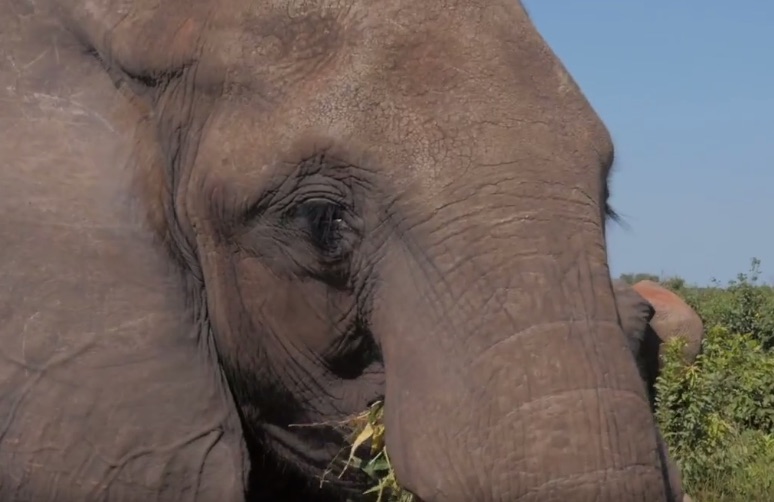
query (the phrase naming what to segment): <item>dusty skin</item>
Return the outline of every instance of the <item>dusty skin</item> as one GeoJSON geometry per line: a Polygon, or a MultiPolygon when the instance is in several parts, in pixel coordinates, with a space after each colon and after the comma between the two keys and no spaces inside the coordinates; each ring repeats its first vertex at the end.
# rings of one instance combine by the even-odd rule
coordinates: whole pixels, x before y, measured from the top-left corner
{"type": "Polygon", "coordinates": [[[319,478],[344,441],[333,429],[290,426],[339,420],[385,398],[387,443],[399,480],[426,502],[665,502],[680,497],[678,484],[672,483],[642,380],[619,321],[608,269],[605,242],[607,181],[614,154],[608,132],[516,0],[455,0],[0,0],[0,501],[337,501],[358,497],[365,480],[352,474],[319,487],[319,478]]]}
{"type": "Polygon", "coordinates": [[[654,307],[655,312],[650,324],[655,336],[659,340],[658,346],[676,337],[682,337],[687,343],[683,352],[685,359],[689,362],[693,362],[699,354],[704,334],[704,325],[698,314],[678,295],[657,283],[649,280],[642,280],[631,286],[636,291],[654,307]]]}
{"type": "Polygon", "coordinates": [[[685,340],[686,344],[683,350],[683,356],[686,362],[693,363],[699,354],[704,334],[704,327],[700,316],[679,296],[665,287],[653,281],[647,280],[640,281],[632,286],[617,278],[612,282],[622,326],[627,339],[630,343],[642,376],[646,383],[652,407],[655,411],[655,383],[663,365],[663,344],[674,338],[679,337],[685,340]]]}

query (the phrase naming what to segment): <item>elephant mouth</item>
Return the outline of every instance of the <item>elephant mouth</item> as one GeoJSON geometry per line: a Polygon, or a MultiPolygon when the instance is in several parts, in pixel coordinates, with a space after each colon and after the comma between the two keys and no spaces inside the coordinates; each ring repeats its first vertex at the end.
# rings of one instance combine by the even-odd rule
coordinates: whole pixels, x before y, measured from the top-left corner
{"type": "MultiPolygon", "coordinates": [[[[372,485],[373,481],[362,471],[351,466],[345,467],[349,451],[349,446],[344,436],[337,430],[330,426],[292,427],[288,429],[273,424],[265,424],[264,431],[267,439],[272,448],[283,461],[299,469],[312,484],[316,484],[315,488],[334,487],[338,491],[343,490],[354,496],[360,495],[372,485]]],[[[356,455],[364,461],[369,461],[370,441],[367,441],[357,449],[356,455]]]]}

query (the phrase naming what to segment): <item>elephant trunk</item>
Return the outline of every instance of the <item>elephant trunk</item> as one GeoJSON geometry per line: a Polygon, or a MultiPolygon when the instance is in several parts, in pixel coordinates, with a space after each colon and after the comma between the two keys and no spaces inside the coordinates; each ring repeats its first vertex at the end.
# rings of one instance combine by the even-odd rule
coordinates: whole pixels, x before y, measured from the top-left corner
{"type": "MultiPolygon", "coordinates": [[[[544,222],[514,223],[512,230],[520,235],[519,251],[505,256],[487,248],[493,241],[471,233],[497,233],[489,226],[473,221],[464,232],[449,226],[441,239],[450,247],[454,235],[466,235],[464,260],[445,253],[429,263],[409,251],[397,252],[388,265],[405,269],[394,276],[406,277],[411,283],[386,285],[380,303],[392,305],[381,321],[391,323],[390,338],[381,341],[387,374],[386,395],[387,444],[399,480],[425,502],[582,500],[609,501],[668,501],[670,491],[662,469],[654,424],[642,382],[617,320],[601,230],[597,227],[559,233],[544,222]]],[[[500,222],[494,209],[487,216],[500,222]]]]}

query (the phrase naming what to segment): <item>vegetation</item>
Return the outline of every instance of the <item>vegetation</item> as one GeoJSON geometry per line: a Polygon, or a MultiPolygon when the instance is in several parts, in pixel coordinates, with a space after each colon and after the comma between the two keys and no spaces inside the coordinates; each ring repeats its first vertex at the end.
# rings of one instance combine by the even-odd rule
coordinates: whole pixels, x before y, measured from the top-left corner
{"type": "Polygon", "coordinates": [[[291,427],[333,427],[346,436],[349,444],[337,454],[322,476],[321,484],[330,481],[330,476],[342,477],[348,470],[358,470],[372,480],[371,486],[363,492],[369,502],[415,502],[415,496],[398,485],[385,444],[385,428],[383,423],[384,401],[376,401],[365,411],[339,422],[328,422],[312,424],[295,424],[291,427]]]}
{"type": "Polygon", "coordinates": [[[679,340],[667,345],[664,368],[657,382],[657,418],[673,456],[681,469],[685,491],[697,502],[769,501],[774,499],[774,347],[774,288],[759,283],[760,261],[753,259],[749,273],[739,275],[724,288],[714,280],[711,287],[689,287],[679,277],[660,281],[681,296],[697,311],[704,321],[706,333],[702,346],[702,352],[693,364],[686,364],[681,357],[679,340]]]}
{"type": "Polygon", "coordinates": [[[378,401],[371,406],[369,410],[355,417],[347,422],[351,430],[350,437],[351,446],[342,473],[348,468],[352,467],[361,470],[371,478],[375,484],[364,492],[370,494],[376,502],[415,502],[414,496],[399,486],[395,477],[384,442],[383,407],[383,401],[378,401]],[[367,462],[357,456],[357,450],[367,442],[370,441],[370,452],[367,462]]]}
{"type": "MultiPolygon", "coordinates": [[[[682,340],[676,340],[666,345],[664,367],[656,385],[658,395],[656,417],[672,455],[681,468],[684,490],[697,502],[761,502],[774,500],[774,287],[760,283],[760,260],[753,259],[748,273],[741,274],[724,287],[714,279],[710,287],[689,286],[680,277],[660,278],[652,274],[625,274],[620,277],[631,284],[646,279],[659,282],[685,299],[699,314],[704,321],[706,333],[702,345],[702,351],[694,363],[688,364],[681,358],[682,340]]],[[[412,496],[397,485],[384,444],[384,427],[381,422],[383,409],[381,401],[362,414],[347,422],[352,443],[343,467],[360,469],[375,481],[370,491],[379,502],[412,502],[412,496]],[[370,440],[370,461],[362,461],[355,452],[370,440]]]]}

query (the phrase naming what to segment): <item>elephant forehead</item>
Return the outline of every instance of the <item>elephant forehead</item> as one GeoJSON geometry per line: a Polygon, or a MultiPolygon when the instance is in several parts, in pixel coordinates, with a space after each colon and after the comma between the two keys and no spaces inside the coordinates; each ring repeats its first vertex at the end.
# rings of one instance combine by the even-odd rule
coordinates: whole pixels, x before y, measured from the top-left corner
{"type": "MultiPolygon", "coordinates": [[[[335,67],[337,62],[349,64],[360,55],[367,54],[364,66],[378,66],[376,73],[383,75],[385,70],[402,77],[396,84],[421,86],[428,79],[439,80],[437,87],[464,75],[477,76],[475,69],[484,66],[506,47],[518,66],[530,66],[529,74],[535,79],[535,71],[548,71],[549,75],[541,76],[542,87],[561,93],[577,90],[561,64],[544,65],[553,57],[544,48],[544,42],[533,29],[526,13],[517,2],[497,1],[483,3],[471,0],[414,2],[410,0],[284,0],[262,1],[240,0],[94,0],[61,0],[73,28],[104,56],[130,72],[141,74],[170,71],[195,62],[204,67],[200,78],[224,78],[236,85],[249,83],[257,78],[280,80],[283,86],[303,78],[319,79],[326,68],[335,67]],[[469,50],[448,50],[459,43],[469,50]],[[488,47],[480,55],[474,48],[488,47]],[[417,76],[416,82],[405,81],[413,75],[417,76]],[[337,58],[343,51],[348,57],[337,58]]],[[[491,81],[493,76],[481,75],[482,82],[491,81]]]]}
{"type": "Polygon", "coordinates": [[[313,144],[312,138],[332,138],[351,153],[342,156],[355,163],[364,156],[383,174],[394,168],[391,182],[402,190],[417,181],[426,191],[458,178],[460,172],[474,172],[477,179],[505,168],[553,169],[558,157],[574,170],[562,175],[588,193],[596,193],[598,181],[586,167],[604,165],[613,152],[609,135],[558,61],[547,50],[518,3],[457,1],[452,9],[440,9],[440,1],[412,2],[405,0],[326,2],[246,2],[231,0],[232,6],[220,8],[207,20],[205,48],[195,78],[220,78],[225,92],[218,96],[198,153],[207,172],[215,165],[219,175],[246,186],[267,172],[265,166],[300,158],[296,144],[313,144]]]}
{"type": "Polygon", "coordinates": [[[117,61],[122,68],[133,73],[159,72],[189,64],[196,54],[209,11],[215,6],[210,0],[185,2],[174,0],[163,2],[156,0],[62,0],[59,5],[70,28],[109,61],[117,61]]]}

